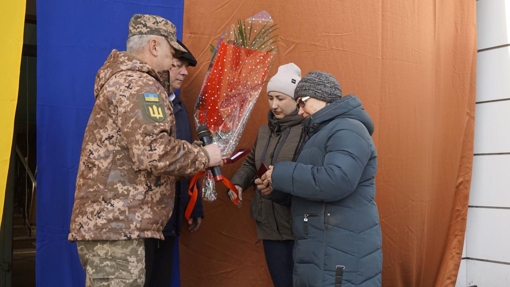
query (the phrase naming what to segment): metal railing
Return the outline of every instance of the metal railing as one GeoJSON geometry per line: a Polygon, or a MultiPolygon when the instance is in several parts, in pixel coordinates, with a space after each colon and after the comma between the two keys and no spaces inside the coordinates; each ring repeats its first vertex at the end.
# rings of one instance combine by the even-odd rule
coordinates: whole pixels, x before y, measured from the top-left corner
{"type": "MultiPolygon", "coordinates": [[[[28,226],[29,236],[32,236],[32,227],[30,222],[31,214],[30,213],[33,209],[35,203],[34,202],[36,187],[36,179],[34,174],[31,170],[28,164],[28,163],[17,145],[16,146],[16,152],[19,158],[25,169],[26,173],[27,173],[31,183],[32,188],[31,189],[30,203],[28,202],[29,200],[28,194],[25,195],[25,214],[26,222],[28,226]]],[[[28,189],[24,189],[27,190],[24,192],[28,192],[28,189]]]]}

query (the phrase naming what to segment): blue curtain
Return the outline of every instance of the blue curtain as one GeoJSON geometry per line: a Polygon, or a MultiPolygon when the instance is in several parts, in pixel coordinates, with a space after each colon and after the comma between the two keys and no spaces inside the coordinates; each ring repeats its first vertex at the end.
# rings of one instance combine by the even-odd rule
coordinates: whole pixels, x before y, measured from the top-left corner
{"type": "Polygon", "coordinates": [[[178,28],[179,39],[182,32],[183,0],[53,0],[37,1],[37,125],[37,235],[36,278],[37,286],[59,287],[84,286],[84,272],[79,261],[75,244],[67,241],[70,219],[74,198],[75,183],[83,135],[94,101],[93,88],[96,72],[104,62],[112,49],[124,50],[128,32],[128,22],[132,15],[138,13],[156,14],[171,20],[178,28]]]}

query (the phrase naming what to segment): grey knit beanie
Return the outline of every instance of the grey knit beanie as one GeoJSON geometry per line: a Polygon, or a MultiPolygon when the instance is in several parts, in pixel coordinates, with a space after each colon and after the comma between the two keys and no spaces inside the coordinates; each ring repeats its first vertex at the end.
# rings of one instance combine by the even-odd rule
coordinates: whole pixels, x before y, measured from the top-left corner
{"type": "Polygon", "coordinates": [[[277,72],[269,81],[267,87],[267,93],[274,91],[279,92],[294,98],[294,93],[297,85],[301,78],[301,71],[299,67],[293,63],[289,63],[279,67],[277,72]]]}
{"type": "Polygon", "coordinates": [[[297,86],[295,92],[295,98],[297,99],[301,97],[308,97],[314,98],[330,103],[340,99],[342,95],[342,91],[340,86],[338,82],[335,77],[328,73],[319,71],[311,71],[303,78],[301,80],[297,86]]]}

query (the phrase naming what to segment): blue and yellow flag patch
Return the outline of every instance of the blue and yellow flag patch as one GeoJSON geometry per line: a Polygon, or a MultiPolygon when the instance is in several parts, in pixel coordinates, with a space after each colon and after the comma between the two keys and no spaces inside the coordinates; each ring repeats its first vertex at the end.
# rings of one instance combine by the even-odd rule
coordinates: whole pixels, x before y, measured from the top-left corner
{"type": "Polygon", "coordinates": [[[144,98],[146,102],[159,102],[159,99],[158,94],[154,93],[144,93],[144,98]]]}
{"type": "Polygon", "coordinates": [[[137,95],[139,103],[142,110],[142,115],[146,122],[167,122],[167,117],[163,101],[159,100],[158,94],[146,93],[137,95]]]}

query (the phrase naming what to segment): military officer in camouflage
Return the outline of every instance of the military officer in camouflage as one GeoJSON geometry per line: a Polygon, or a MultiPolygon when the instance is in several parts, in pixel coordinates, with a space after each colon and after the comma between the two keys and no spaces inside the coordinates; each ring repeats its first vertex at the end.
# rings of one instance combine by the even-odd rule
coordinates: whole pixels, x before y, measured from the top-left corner
{"type": "Polygon", "coordinates": [[[78,254],[86,274],[86,286],[143,286],[145,279],[145,255],[144,240],[149,238],[164,239],[162,230],[172,213],[176,178],[185,178],[208,167],[222,164],[220,149],[214,144],[203,147],[177,139],[173,109],[159,73],[170,70],[174,59],[187,50],[176,42],[176,28],[171,22],[159,16],[136,14],[130,19],[126,53],[113,50],[96,75],[94,93],[96,100],[84,134],[76,185],[75,200],[71,218],[69,240],[77,242],[78,254]]]}

